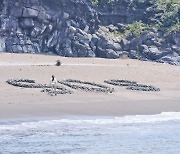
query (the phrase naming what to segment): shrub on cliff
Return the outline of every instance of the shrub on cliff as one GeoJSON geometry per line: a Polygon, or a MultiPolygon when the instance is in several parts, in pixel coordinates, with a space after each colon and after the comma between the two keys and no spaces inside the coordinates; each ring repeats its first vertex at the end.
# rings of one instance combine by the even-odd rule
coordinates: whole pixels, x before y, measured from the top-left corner
{"type": "Polygon", "coordinates": [[[149,30],[149,26],[143,23],[141,22],[143,21],[136,21],[131,24],[128,24],[128,25],[125,31],[124,32],[125,37],[126,36],[131,35],[138,36],[142,34],[144,32],[149,30]]]}

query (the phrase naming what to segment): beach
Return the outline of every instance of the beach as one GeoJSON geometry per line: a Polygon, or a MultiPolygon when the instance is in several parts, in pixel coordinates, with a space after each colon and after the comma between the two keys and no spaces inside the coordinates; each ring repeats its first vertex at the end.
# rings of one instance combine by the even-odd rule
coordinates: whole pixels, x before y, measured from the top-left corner
{"type": "Polygon", "coordinates": [[[46,55],[20,54],[6,53],[0,53],[0,83],[1,87],[0,92],[0,119],[28,118],[35,117],[53,117],[71,115],[100,116],[111,116],[134,115],[146,115],[159,114],[163,112],[176,112],[180,111],[180,94],[179,96],[180,88],[180,67],[167,64],[149,62],[127,59],[116,59],[116,60],[92,58],[69,58],[46,55]],[[15,87],[6,83],[8,79],[18,78],[33,79],[38,83],[49,84],[52,73],[58,80],[73,79],[84,81],[89,81],[108,86],[115,89],[115,92],[111,93],[102,93],[86,92],[72,89],[63,85],[66,88],[73,91],[73,94],[64,94],[55,96],[51,96],[41,92],[41,89],[32,89],[15,87]],[[134,81],[142,84],[151,85],[160,88],[160,92],[145,92],[128,90],[124,87],[114,86],[103,82],[109,79],[120,79],[134,81]],[[62,66],[55,66],[55,64],[58,59],[62,62],[62,66]]]}
{"type": "MultiPolygon", "coordinates": [[[[180,67],[171,65],[126,59],[118,59],[114,60],[93,58],[69,58],[46,55],[0,53],[0,83],[1,87],[0,92],[0,154],[15,153],[20,153],[57,154],[61,153],[74,154],[86,153],[93,154],[115,154],[124,153],[128,154],[137,153],[149,153],[154,154],[158,153],[162,154],[169,153],[179,153],[180,139],[179,133],[180,117],[180,106],[179,102],[180,98],[180,67]],[[99,84],[109,87],[115,90],[110,92],[96,92],[85,91],[78,89],[73,89],[65,85],[57,84],[74,93],[68,94],[59,94],[56,96],[52,96],[45,92],[42,92],[42,88],[32,88],[18,87],[8,84],[6,81],[10,79],[29,79],[33,80],[37,83],[49,85],[52,74],[55,75],[58,81],[63,81],[69,79],[99,84]],[[160,89],[160,91],[139,91],[129,90],[122,86],[116,86],[103,82],[106,80],[122,80],[135,81],[139,84],[150,85],[160,89]],[[57,60],[61,60],[62,66],[55,65],[57,60]]],[[[98,87],[83,83],[72,83],[81,86],[98,87]]]]}

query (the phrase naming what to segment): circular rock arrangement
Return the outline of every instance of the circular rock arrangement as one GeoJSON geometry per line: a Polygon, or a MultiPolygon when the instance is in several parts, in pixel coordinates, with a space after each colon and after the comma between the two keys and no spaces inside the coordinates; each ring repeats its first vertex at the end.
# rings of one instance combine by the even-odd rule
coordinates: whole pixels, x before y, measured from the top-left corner
{"type": "Polygon", "coordinates": [[[82,90],[88,92],[100,92],[107,93],[111,93],[115,90],[114,89],[107,86],[101,84],[97,84],[93,82],[90,82],[77,80],[67,79],[69,80],[57,81],[60,83],[74,89],[82,90]]]}
{"type": "MultiPolygon", "coordinates": [[[[44,89],[40,92],[43,92],[52,93],[51,88],[51,86],[49,85],[37,83],[36,84],[35,80],[27,79],[10,79],[6,81],[8,84],[19,87],[30,88],[42,88],[44,89]]],[[[73,92],[61,86],[57,86],[57,94],[72,94],[73,92]]]]}
{"type": "Polygon", "coordinates": [[[122,80],[105,80],[104,82],[112,85],[119,86],[123,86],[128,87],[125,89],[140,91],[160,91],[160,88],[157,88],[153,86],[149,85],[138,84],[138,83],[134,81],[122,80]]]}
{"type": "Polygon", "coordinates": [[[34,81],[36,80],[26,79],[10,79],[6,81],[7,83],[13,85],[14,86],[28,88],[45,88],[46,85],[42,84],[39,84],[34,81]]]}
{"type": "Polygon", "coordinates": [[[137,82],[133,81],[123,80],[106,80],[103,82],[117,86],[130,86],[137,85],[137,82]]]}
{"type": "MultiPolygon", "coordinates": [[[[56,94],[72,94],[73,92],[64,88],[58,86],[56,92],[56,94]]],[[[49,88],[43,88],[41,91],[41,92],[51,94],[49,95],[53,94],[52,90],[49,88]]]]}

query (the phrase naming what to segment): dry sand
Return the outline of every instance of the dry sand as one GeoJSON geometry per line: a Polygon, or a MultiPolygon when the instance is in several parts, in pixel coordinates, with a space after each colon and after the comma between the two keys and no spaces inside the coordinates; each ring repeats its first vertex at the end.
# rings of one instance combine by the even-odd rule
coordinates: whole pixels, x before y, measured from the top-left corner
{"type": "Polygon", "coordinates": [[[28,118],[33,117],[49,117],[69,115],[81,115],[116,116],[142,114],[157,114],[163,112],[169,112],[180,111],[180,67],[167,64],[154,63],[150,62],[144,62],[136,60],[124,59],[111,60],[107,59],[88,58],[68,58],[53,56],[25,54],[10,54],[0,53],[0,119],[28,118]],[[136,81],[143,84],[152,85],[160,88],[161,92],[144,92],[127,90],[123,87],[111,86],[116,90],[113,94],[93,93],[74,90],[74,94],[61,95],[55,96],[50,96],[45,93],[40,93],[41,89],[30,89],[15,87],[6,83],[6,79],[17,78],[24,78],[33,79],[39,82],[48,84],[53,73],[58,80],[65,79],[76,79],[86,81],[91,81],[107,85],[103,81],[107,79],[123,79],[136,81]],[[57,59],[61,59],[62,66],[58,67],[54,65],[57,59]]]}

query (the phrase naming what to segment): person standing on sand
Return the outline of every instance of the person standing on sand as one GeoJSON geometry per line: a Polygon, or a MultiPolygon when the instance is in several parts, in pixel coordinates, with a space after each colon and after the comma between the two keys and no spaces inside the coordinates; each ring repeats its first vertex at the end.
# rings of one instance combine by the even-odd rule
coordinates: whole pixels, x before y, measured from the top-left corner
{"type": "Polygon", "coordinates": [[[57,86],[57,80],[53,74],[50,81],[52,96],[53,94],[57,95],[57,90],[56,92],[57,86]]]}

